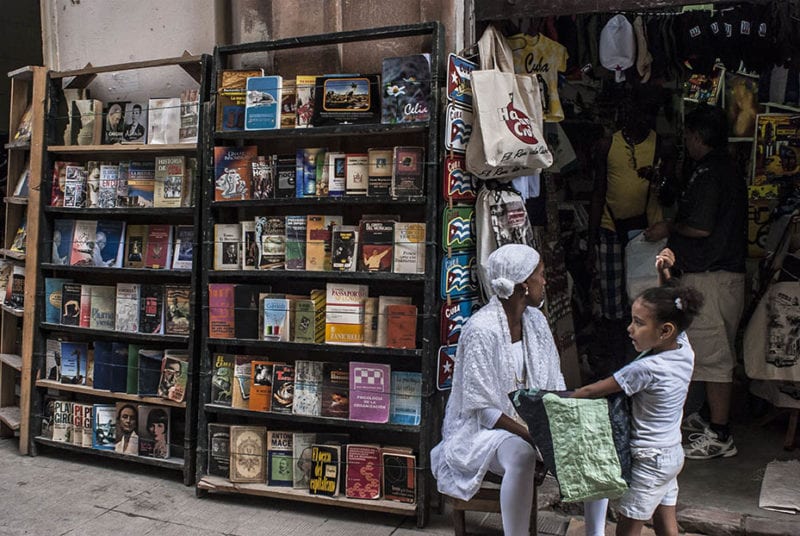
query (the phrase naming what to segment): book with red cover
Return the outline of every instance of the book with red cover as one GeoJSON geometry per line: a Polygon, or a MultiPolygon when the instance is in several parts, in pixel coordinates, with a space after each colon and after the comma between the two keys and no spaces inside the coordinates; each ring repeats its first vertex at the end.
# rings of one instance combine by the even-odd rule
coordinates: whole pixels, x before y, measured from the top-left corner
{"type": "Polygon", "coordinates": [[[148,235],[146,241],[146,251],[144,264],[145,268],[165,269],[169,268],[169,264],[172,257],[172,226],[167,224],[152,224],[148,226],[148,235]]]}
{"type": "Polygon", "coordinates": [[[360,499],[379,499],[381,495],[381,449],[379,445],[367,444],[347,444],[346,449],[346,497],[360,499]]]}
{"type": "Polygon", "coordinates": [[[362,220],[360,227],[359,238],[361,244],[358,265],[358,271],[369,271],[390,272],[392,268],[394,235],[394,222],[386,220],[362,220]]]}
{"type": "Polygon", "coordinates": [[[234,284],[212,283],[208,287],[209,325],[209,338],[235,338],[234,293],[234,284]]]}
{"type": "Polygon", "coordinates": [[[390,348],[407,349],[416,349],[417,307],[413,305],[397,304],[386,306],[387,324],[386,347],[390,348]]]}
{"type": "Polygon", "coordinates": [[[355,421],[382,423],[388,422],[390,406],[390,386],[391,370],[390,365],[385,364],[350,361],[349,366],[349,419],[355,421]]]}

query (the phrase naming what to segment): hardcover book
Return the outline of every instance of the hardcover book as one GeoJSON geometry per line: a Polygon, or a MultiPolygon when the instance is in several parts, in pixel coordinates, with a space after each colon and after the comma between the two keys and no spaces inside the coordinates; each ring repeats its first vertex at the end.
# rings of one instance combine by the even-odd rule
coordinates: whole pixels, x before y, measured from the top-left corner
{"type": "Polygon", "coordinates": [[[237,270],[241,268],[240,250],[241,234],[241,227],[239,223],[233,224],[214,224],[214,270],[237,270]]]}
{"type": "Polygon", "coordinates": [[[389,196],[391,189],[391,181],[393,166],[393,148],[370,148],[368,151],[368,162],[369,160],[368,174],[367,195],[372,196],[389,196]]]}
{"type": "Polygon", "coordinates": [[[280,486],[291,487],[293,484],[293,432],[289,431],[268,431],[267,436],[268,473],[267,484],[271,486],[280,486]]]}
{"type": "Polygon", "coordinates": [[[135,333],[139,331],[140,287],[140,285],[135,283],[116,283],[115,331],[135,333]]]}
{"type": "Polygon", "coordinates": [[[350,361],[349,366],[349,420],[382,423],[388,422],[390,401],[390,384],[391,372],[389,364],[382,364],[350,361]]]}
{"type": "Polygon", "coordinates": [[[172,270],[191,270],[193,263],[194,241],[194,226],[186,225],[175,225],[174,230],[175,240],[173,257],[172,262],[172,270]]]}
{"type": "Polygon", "coordinates": [[[175,144],[179,143],[180,137],[180,120],[181,100],[177,97],[172,98],[150,98],[148,104],[148,129],[147,140],[149,144],[175,144]]]}
{"type": "Polygon", "coordinates": [[[188,353],[182,350],[174,350],[166,349],[161,364],[160,378],[158,386],[158,396],[179,403],[184,401],[187,387],[188,379],[189,357],[188,353]]]}
{"type": "Polygon", "coordinates": [[[289,364],[275,364],[273,368],[272,387],[272,399],[270,411],[274,413],[291,414],[292,410],[294,395],[294,366],[289,364]]]}
{"type": "Polygon", "coordinates": [[[311,126],[310,124],[313,114],[315,94],[315,88],[316,76],[308,75],[297,75],[295,81],[295,88],[296,92],[295,107],[296,116],[295,121],[295,128],[306,128],[311,126]]]}
{"type": "Polygon", "coordinates": [[[234,290],[234,335],[236,339],[250,339],[257,340],[259,337],[259,294],[269,288],[262,285],[236,284],[234,290]]]}
{"type": "Polygon", "coordinates": [[[212,359],[211,397],[210,402],[213,404],[231,406],[232,400],[235,362],[235,357],[231,354],[215,354],[212,359]]]}
{"type": "Polygon", "coordinates": [[[345,193],[348,195],[367,195],[368,190],[369,158],[369,154],[352,154],[348,153],[345,157],[345,193]]]}
{"type": "Polygon", "coordinates": [[[89,288],[90,298],[90,310],[89,327],[92,329],[101,329],[114,331],[115,327],[115,313],[116,287],[108,285],[82,285],[89,288]]]}
{"type": "Polygon", "coordinates": [[[142,284],[140,288],[139,333],[156,334],[163,334],[164,322],[164,286],[157,284],[142,284]]]}
{"type": "Polygon", "coordinates": [[[144,258],[147,242],[147,237],[149,233],[148,225],[140,225],[128,225],[126,231],[126,235],[124,247],[125,251],[123,266],[126,268],[140,268],[144,266],[144,258]]]}
{"type": "Polygon", "coordinates": [[[184,156],[160,156],[155,158],[154,192],[153,207],[180,207],[183,196],[183,190],[186,172],[186,164],[184,156]]]}
{"type": "Polygon", "coordinates": [[[51,261],[53,264],[68,265],[70,261],[75,222],[74,220],[57,219],[53,221],[53,229],[51,253],[51,261]]]}
{"type": "Polygon", "coordinates": [[[188,335],[190,330],[191,310],[191,287],[180,285],[165,285],[165,326],[164,333],[168,335],[188,335]]]}
{"type": "Polygon", "coordinates": [[[259,156],[251,163],[252,173],[252,199],[269,199],[275,197],[276,178],[275,175],[275,164],[273,156],[259,156]]]}
{"type": "Polygon", "coordinates": [[[258,156],[256,146],[247,146],[243,147],[214,147],[215,193],[214,201],[225,201],[246,200],[251,198],[252,182],[252,163],[258,156]]]}
{"type": "Polygon", "coordinates": [[[245,107],[246,101],[246,78],[263,76],[263,69],[252,69],[250,70],[223,70],[219,73],[217,93],[217,108],[216,131],[229,131],[244,130],[245,107]]]}
{"type": "Polygon", "coordinates": [[[62,325],[75,326],[80,326],[80,318],[81,284],[77,283],[65,283],[62,285],[61,308],[61,317],[60,322],[62,325]]]}
{"type": "Polygon", "coordinates": [[[256,269],[267,270],[284,269],[286,258],[287,237],[286,220],[283,216],[278,216],[274,217],[255,217],[255,239],[257,251],[256,269]]]}
{"type": "Polygon", "coordinates": [[[323,365],[322,400],[322,406],[321,415],[324,417],[330,417],[347,419],[349,415],[349,366],[345,363],[324,362],[323,365]]]}
{"type": "Polygon", "coordinates": [[[172,256],[172,225],[166,224],[150,224],[148,227],[148,234],[146,240],[146,250],[144,258],[144,267],[155,269],[168,269],[172,256]]]}
{"type": "Polygon", "coordinates": [[[246,83],[245,130],[263,130],[281,128],[281,112],[283,88],[283,78],[278,75],[256,77],[249,77],[246,83]]]}
{"type": "Polygon", "coordinates": [[[416,54],[411,56],[384,58],[382,64],[382,107],[381,122],[385,124],[425,122],[430,119],[432,92],[430,54],[416,54]]]}
{"type": "Polygon", "coordinates": [[[312,453],[313,475],[309,483],[309,490],[312,495],[337,496],[339,492],[341,447],[338,445],[322,445],[314,444],[312,447],[312,453]]]}
{"type": "Polygon", "coordinates": [[[288,215],[285,218],[285,268],[288,270],[304,270],[306,261],[306,236],[307,232],[306,223],[306,216],[288,215]]]}
{"type": "Polygon", "coordinates": [[[256,360],[250,361],[250,380],[248,408],[252,411],[261,411],[266,412],[270,410],[272,399],[273,369],[275,365],[272,361],[256,360]]]}
{"type": "Polygon", "coordinates": [[[128,166],[127,195],[121,204],[118,191],[118,206],[137,207],[152,207],[154,200],[155,176],[155,164],[153,160],[146,162],[130,162],[128,166]]]}
{"type": "Polygon", "coordinates": [[[137,393],[140,396],[157,396],[161,374],[161,367],[163,359],[163,351],[159,349],[150,349],[140,348],[138,351],[138,370],[137,393]]]}
{"type": "Polygon", "coordinates": [[[421,373],[417,372],[399,371],[392,371],[391,382],[390,422],[394,424],[412,425],[413,426],[419,425],[421,421],[421,396],[422,380],[421,373]]]}
{"type": "Polygon", "coordinates": [[[394,148],[392,183],[392,189],[391,193],[393,197],[408,196],[420,196],[424,194],[423,183],[423,154],[424,150],[422,147],[404,146],[406,147],[399,146],[394,148]]]}
{"type": "Polygon", "coordinates": [[[221,423],[208,423],[208,460],[207,471],[209,475],[218,476],[225,478],[229,478],[230,462],[230,425],[221,423]]]}
{"type": "Polygon", "coordinates": [[[363,324],[364,312],[364,302],[368,296],[368,289],[367,285],[327,283],[326,288],[326,333],[325,342],[333,344],[352,344],[359,345],[363,343],[364,328],[363,324]]]}
{"type": "Polygon", "coordinates": [[[292,487],[296,489],[309,489],[309,483],[313,475],[313,465],[311,461],[312,446],[316,441],[317,434],[313,433],[293,433],[292,441],[294,465],[293,468],[293,483],[292,487]]]}
{"type": "Polygon", "coordinates": [[[292,409],[292,413],[300,415],[306,415],[317,416],[321,415],[321,388],[323,376],[323,362],[303,360],[299,360],[295,362],[295,375],[294,398],[292,409]]]}
{"type": "Polygon", "coordinates": [[[365,444],[347,444],[346,449],[346,468],[345,495],[349,498],[374,500],[381,498],[381,449],[379,445],[365,444]]]}
{"type": "Polygon", "coordinates": [[[255,270],[258,259],[258,249],[256,239],[256,221],[252,220],[240,221],[241,232],[241,244],[240,258],[242,263],[241,270],[255,270]]]}
{"type": "Polygon", "coordinates": [[[325,187],[327,188],[327,195],[333,197],[342,196],[346,194],[346,154],[342,152],[327,152],[326,158],[325,170],[327,179],[325,187]]]}
{"type": "Polygon", "coordinates": [[[347,225],[334,225],[332,229],[331,238],[331,262],[333,271],[346,271],[351,272],[356,270],[357,262],[358,238],[358,227],[347,225]]]}
{"type": "Polygon", "coordinates": [[[168,407],[163,407],[139,404],[138,407],[138,444],[140,456],[165,459],[170,457],[170,439],[171,431],[170,412],[168,407]]]}
{"type": "Polygon", "coordinates": [[[230,470],[229,481],[236,483],[242,483],[247,482],[262,483],[266,482],[266,427],[233,425],[230,429],[230,470]]]}
{"type": "Polygon", "coordinates": [[[122,267],[124,252],[124,243],[126,227],[126,222],[117,220],[99,220],[96,226],[95,242],[93,252],[93,266],[112,267],[122,267]]]}
{"type": "Polygon", "coordinates": [[[398,273],[404,273],[421,274],[425,272],[425,262],[426,228],[424,223],[406,222],[394,222],[393,272],[398,273]]]}
{"type": "Polygon", "coordinates": [[[383,448],[382,453],[383,481],[383,493],[384,499],[407,503],[416,503],[416,459],[412,453],[388,448],[383,448]]]}
{"type": "Polygon", "coordinates": [[[407,349],[416,349],[417,307],[413,305],[392,304],[386,306],[386,315],[387,319],[386,334],[386,347],[390,348],[407,349]]]}
{"type": "Polygon", "coordinates": [[[116,164],[100,163],[99,172],[100,172],[99,181],[99,186],[97,198],[97,208],[113,208],[116,206],[118,182],[119,178],[119,166],[116,164]]]}
{"type": "Polygon", "coordinates": [[[69,265],[78,266],[94,266],[94,257],[97,234],[97,221],[79,220],[75,222],[70,261],[69,265]]]}
{"type": "Polygon", "coordinates": [[[125,106],[129,103],[126,101],[108,102],[105,112],[103,144],[114,144],[123,142],[124,126],[124,114],[125,106]]]}
{"type": "Polygon", "coordinates": [[[220,283],[211,283],[208,285],[209,307],[209,337],[229,339],[235,337],[234,288],[234,284],[220,283]]]}
{"type": "Polygon", "coordinates": [[[116,442],[116,409],[115,405],[107,404],[96,404],[92,406],[92,417],[93,435],[92,448],[102,450],[113,450],[116,442]]]}
{"type": "Polygon", "coordinates": [[[144,113],[145,109],[142,103],[127,102],[125,106],[124,111],[124,125],[121,143],[136,144],[144,144],[147,140],[147,114],[144,113]]]}
{"type": "Polygon", "coordinates": [[[392,268],[394,235],[394,222],[386,220],[361,220],[359,238],[361,244],[358,269],[362,271],[379,272],[390,272],[392,268]]]}
{"type": "Polygon", "coordinates": [[[329,76],[317,77],[315,84],[316,88],[314,109],[312,119],[312,125],[316,126],[361,123],[379,123],[380,113],[380,76],[376,74],[371,74],[360,76],[329,76]]]}

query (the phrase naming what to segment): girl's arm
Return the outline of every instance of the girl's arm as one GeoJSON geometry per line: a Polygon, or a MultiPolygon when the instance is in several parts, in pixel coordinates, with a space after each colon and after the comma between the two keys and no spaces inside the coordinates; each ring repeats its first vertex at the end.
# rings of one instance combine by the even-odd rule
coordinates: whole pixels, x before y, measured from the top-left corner
{"type": "Polygon", "coordinates": [[[659,286],[662,286],[671,279],[670,269],[675,263],[675,256],[673,251],[669,248],[665,248],[657,254],[655,264],[656,269],[658,273],[658,278],[659,286]]]}
{"type": "Polygon", "coordinates": [[[532,445],[535,445],[534,441],[528,429],[513,419],[502,413],[494,426],[495,429],[503,429],[517,435],[532,445]]]}
{"type": "Polygon", "coordinates": [[[582,387],[573,392],[571,396],[573,398],[600,398],[618,392],[623,391],[613,376],[612,376],[602,380],[582,387]]]}

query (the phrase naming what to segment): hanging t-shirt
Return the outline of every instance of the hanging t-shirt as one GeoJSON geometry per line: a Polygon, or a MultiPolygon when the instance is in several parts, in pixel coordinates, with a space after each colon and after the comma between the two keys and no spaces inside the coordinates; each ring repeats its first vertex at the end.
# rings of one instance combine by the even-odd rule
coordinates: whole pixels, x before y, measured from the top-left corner
{"type": "Polygon", "coordinates": [[[515,70],[518,74],[537,74],[542,94],[542,102],[545,122],[560,122],[564,117],[558,94],[558,73],[566,70],[568,54],[565,47],[543,35],[532,36],[525,34],[517,34],[508,38],[508,43],[512,50],[515,70]]]}

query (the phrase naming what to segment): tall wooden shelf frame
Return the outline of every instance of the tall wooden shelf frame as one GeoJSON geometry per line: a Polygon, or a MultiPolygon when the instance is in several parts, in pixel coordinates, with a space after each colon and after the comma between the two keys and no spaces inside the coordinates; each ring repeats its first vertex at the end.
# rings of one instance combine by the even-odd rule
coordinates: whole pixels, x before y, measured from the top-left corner
{"type": "Polygon", "coordinates": [[[8,263],[25,266],[24,308],[20,310],[3,304],[0,314],[0,436],[7,437],[19,433],[19,451],[23,454],[29,453],[30,421],[31,369],[33,350],[36,298],[36,265],[38,258],[38,215],[40,203],[40,189],[43,165],[44,115],[45,88],[47,72],[44,67],[29,66],[8,73],[11,83],[11,100],[9,110],[9,137],[14,135],[28,106],[32,108],[30,140],[22,143],[11,140],[6,146],[8,153],[7,186],[5,194],[5,230],[0,254],[8,263]],[[27,161],[30,167],[28,196],[12,196],[27,161]],[[26,225],[25,253],[13,252],[11,248],[17,229],[24,220],[26,225]]]}
{"type": "MultiPolygon", "coordinates": [[[[279,147],[289,153],[300,147],[320,146],[361,148],[400,145],[425,146],[425,195],[411,198],[369,197],[265,199],[236,202],[214,202],[214,189],[209,187],[205,192],[203,211],[204,219],[203,258],[208,259],[202,270],[200,294],[203,304],[208,305],[208,283],[263,283],[286,292],[323,288],[327,281],[368,284],[371,296],[390,294],[412,295],[421,313],[418,346],[416,350],[209,338],[208,308],[204,305],[201,353],[200,409],[198,417],[197,493],[201,496],[214,492],[252,495],[413,516],[420,527],[427,523],[432,495],[432,482],[429,469],[429,451],[437,435],[438,414],[434,403],[439,301],[438,277],[439,147],[439,93],[443,77],[442,60],[444,33],[440,22],[416,24],[216,47],[214,56],[215,84],[221,70],[233,67],[232,58],[243,54],[264,53],[301,48],[406,38],[419,38],[431,58],[432,92],[431,119],[428,123],[387,125],[383,124],[345,125],[294,129],[238,132],[215,132],[212,126],[207,127],[206,164],[212,166],[214,146],[259,145],[259,155],[279,147]],[[358,442],[411,445],[417,457],[417,501],[413,504],[381,500],[360,500],[312,495],[303,490],[257,484],[234,484],[223,478],[207,475],[208,445],[207,426],[209,422],[250,423],[276,430],[299,430],[317,432],[347,432],[358,442]],[[304,271],[245,271],[221,272],[212,270],[214,223],[229,223],[257,215],[313,214],[317,213],[355,215],[374,212],[399,213],[404,221],[426,221],[426,261],[424,274],[308,272],[304,271]],[[299,359],[346,362],[352,360],[391,364],[393,370],[414,370],[422,373],[421,425],[415,426],[367,423],[322,417],[285,415],[219,406],[210,403],[212,355],[220,352],[268,355],[272,360],[292,362],[299,359]]],[[[206,117],[209,125],[214,124],[215,106],[214,99],[206,117]]]]}
{"type": "MultiPolygon", "coordinates": [[[[57,104],[65,88],[85,88],[100,74],[152,68],[179,68],[191,77],[199,88],[200,118],[208,99],[211,56],[185,54],[179,57],[96,67],[90,66],[72,71],[50,72],[47,87],[50,106],[47,111],[49,132],[44,152],[44,169],[49,170],[46,180],[41,182],[46,195],[38,210],[40,226],[38,236],[43,262],[38,262],[36,275],[38,308],[36,318],[36,350],[31,382],[33,386],[31,429],[40,431],[45,394],[56,392],[62,397],[90,404],[125,401],[160,406],[172,411],[172,450],[182,451],[182,456],[158,459],[86,448],[60,442],[35,434],[31,439],[31,452],[37,454],[40,446],[56,449],[89,453],[104,458],[116,458],[180,472],[185,485],[193,485],[195,474],[198,365],[197,352],[200,304],[195,297],[199,279],[199,268],[202,262],[200,246],[201,194],[205,182],[203,158],[204,121],[199,121],[198,143],[127,145],[62,145],[57,131],[57,104]],[[69,277],[79,283],[112,284],[119,282],[143,283],[150,282],[187,285],[191,290],[191,321],[188,335],[154,335],[120,332],[59,325],[46,322],[44,312],[44,281],[45,277],[69,277]],[[57,160],[151,160],[156,156],[180,155],[197,158],[198,168],[193,187],[194,206],[177,208],[121,208],[107,209],[56,207],[49,206],[53,163],[57,160]],[[45,340],[59,337],[79,341],[111,340],[165,348],[186,348],[190,357],[188,383],[184,402],[178,403],[156,397],[112,392],[83,385],[66,385],[45,378],[45,340]],[[67,266],[51,263],[53,220],[60,219],[115,219],[137,224],[161,223],[191,225],[196,229],[193,251],[193,268],[189,271],[67,266]],[[176,423],[182,423],[182,444],[176,444],[176,423]]],[[[181,73],[177,69],[169,74],[181,73]]],[[[46,112],[43,104],[41,116],[46,112]]]]}

